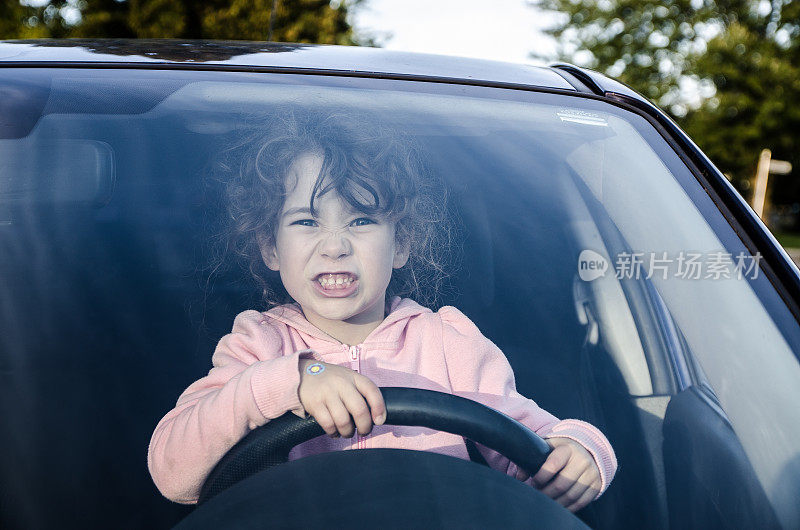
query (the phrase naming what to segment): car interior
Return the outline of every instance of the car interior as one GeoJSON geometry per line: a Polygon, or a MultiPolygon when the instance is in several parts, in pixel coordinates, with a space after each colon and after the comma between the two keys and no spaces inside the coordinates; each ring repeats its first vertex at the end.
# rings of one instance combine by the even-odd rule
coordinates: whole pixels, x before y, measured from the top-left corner
{"type": "MultiPolygon", "coordinates": [[[[2,528],[71,526],[135,528],[172,526],[193,510],[161,498],[147,473],[146,450],[154,427],[190,383],[207,373],[213,348],[241,310],[262,307],[255,284],[236,265],[215,263],[213,246],[221,212],[221,184],[208,176],[209,157],[234,134],[235,127],[196,132],[203,116],[147,115],[152,106],[141,98],[101,115],[96,112],[104,102],[87,102],[73,96],[59,101],[25,134],[6,133],[0,140],[0,153],[20,162],[0,174],[0,347],[0,408],[6,426],[0,431],[2,528]],[[28,160],[12,154],[32,150],[50,155],[28,160]]],[[[621,465],[607,494],[578,514],[589,526],[599,528],[678,528],[776,521],[755,475],[700,370],[654,287],[645,280],[580,281],[576,265],[581,249],[603,245],[610,256],[627,244],[583,177],[564,161],[563,153],[576,150],[585,140],[574,134],[553,135],[497,129],[461,134],[425,123],[421,114],[415,134],[430,155],[430,167],[445,179],[452,198],[452,213],[462,236],[455,247],[461,264],[452,274],[438,304],[458,306],[506,354],[515,372],[518,391],[558,417],[584,419],[601,429],[611,441],[621,465]],[[724,487],[731,491],[721,506],[716,498],[724,487]],[[511,156],[510,152],[535,152],[537,156],[511,156]]]]}

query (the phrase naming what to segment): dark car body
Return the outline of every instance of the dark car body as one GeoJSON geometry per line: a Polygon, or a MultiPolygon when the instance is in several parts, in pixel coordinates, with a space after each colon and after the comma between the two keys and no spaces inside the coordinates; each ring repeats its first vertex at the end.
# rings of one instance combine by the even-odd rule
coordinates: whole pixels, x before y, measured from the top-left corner
{"type": "MultiPolygon", "coordinates": [[[[147,474],[146,449],[152,429],[187,385],[207,373],[211,353],[237,313],[258,303],[240,276],[227,270],[210,282],[207,220],[218,204],[219,187],[202,180],[212,150],[231,132],[225,110],[246,115],[253,102],[310,86],[308,100],[342,93],[389,94],[381,109],[429,95],[432,112],[460,98],[477,108],[466,122],[423,122],[419,134],[431,143],[440,172],[449,172],[464,237],[464,262],[443,302],[462,308],[510,358],[520,391],[559,416],[587,419],[602,429],[614,445],[621,466],[610,490],[580,516],[591,525],[604,528],[800,526],[800,453],[799,432],[800,275],[789,257],[724,176],[668,116],[631,89],[600,74],[566,64],[543,67],[362,48],[271,43],[98,40],[0,41],[0,462],[0,528],[171,527],[192,510],[161,498],[147,474]],[[611,255],[628,253],[663,221],[656,217],[681,201],[708,224],[697,231],[716,235],[726,252],[761,256],[760,275],[711,304],[723,287],[684,288],[673,293],[656,280],[623,277],[616,290],[596,292],[574,278],[578,250],[591,247],[590,231],[568,229],[584,238],[565,243],[562,228],[590,222],[611,255]],[[616,217],[612,209],[629,191],[605,180],[600,193],[592,185],[595,145],[610,162],[612,121],[631,123],[629,138],[641,138],[687,196],[670,195],[664,206],[626,205],[622,210],[641,209],[640,218],[616,217]],[[509,124],[516,108],[554,109],[553,121],[571,128],[547,138],[487,124],[486,139],[480,138],[481,101],[507,103],[509,124]],[[643,353],[640,365],[614,357],[632,332],[643,353]],[[505,148],[523,153],[527,144],[541,156],[511,162],[495,175],[505,148]],[[577,183],[567,197],[581,207],[555,206],[549,199],[563,182],[577,183]],[[634,320],[623,329],[614,326],[615,304],[623,300],[634,320]],[[560,163],[566,145],[589,152],[579,161],[560,163]],[[217,91],[222,81],[232,87],[264,84],[269,90],[217,91]],[[631,390],[637,369],[647,374],[646,389],[631,390]],[[748,330],[728,317],[738,311],[755,327],[748,330]],[[168,144],[179,117],[184,140],[168,144]],[[531,202],[508,207],[503,192],[531,202]],[[175,103],[167,113],[151,114],[167,100],[175,103]],[[494,148],[465,159],[482,142],[494,148]],[[725,354],[737,343],[750,352],[725,354]],[[458,142],[474,142],[457,157],[458,142]],[[512,288],[521,277],[529,287],[512,288]]],[[[630,196],[662,198],[633,186],[650,178],[649,165],[630,164],[630,196]]],[[[662,219],[692,242],[687,210],[675,206],[674,217],[662,219]]],[[[423,110],[398,117],[398,123],[422,123],[423,110]]]]}

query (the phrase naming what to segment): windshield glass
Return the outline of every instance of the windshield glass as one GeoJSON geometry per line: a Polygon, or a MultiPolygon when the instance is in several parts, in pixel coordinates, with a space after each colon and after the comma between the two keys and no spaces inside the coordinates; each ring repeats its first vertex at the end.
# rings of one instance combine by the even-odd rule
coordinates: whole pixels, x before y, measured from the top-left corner
{"type": "Polygon", "coordinates": [[[644,519],[664,520],[667,509],[658,478],[665,472],[650,427],[662,423],[670,398],[692,387],[704,387],[732,427],[767,498],[783,521],[791,520],[800,464],[795,441],[800,431],[800,391],[800,331],[774,287],[759,254],[747,247],[679,156],[644,117],[603,101],[562,94],[417,82],[255,73],[8,69],[0,77],[9,110],[0,124],[0,341],[3,469],[17,484],[12,494],[19,521],[44,522],[59,510],[96,525],[111,513],[127,513],[136,524],[175,522],[185,511],[159,498],[142,463],[152,428],[189,383],[208,373],[213,348],[242,310],[268,310],[247,261],[229,243],[226,191],[250,137],[283,112],[303,112],[321,119],[334,113],[375,120],[423,148],[422,168],[443,182],[448,192],[447,210],[452,226],[445,278],[430,308],[456,305],[506,354],[514,370],[518,390],[557,416],[587,419],[605,431],[619,454],[649,462],[621,481],[632,492],[627,501],[632,514],[657,505],[644,519]],[[92,506],[67,503],[50,513],[41,507],[83,487],[92,492],[92,506]]]}

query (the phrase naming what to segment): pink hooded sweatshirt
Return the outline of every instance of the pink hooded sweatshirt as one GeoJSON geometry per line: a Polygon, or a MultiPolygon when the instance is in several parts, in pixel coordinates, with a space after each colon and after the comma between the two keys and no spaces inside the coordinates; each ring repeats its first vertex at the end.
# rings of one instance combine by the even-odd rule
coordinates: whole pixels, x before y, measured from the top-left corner
{"type": "MultiPolygon", "coordinates": [[[[176,407],[159,422],[151,438],[148,455],[149,469],[155,483],[164,496],[179,503],[196,503],[203,481],[225,453],[253,429],[289,411],[303,411],[298,395],[300,358],[310,358],[351,368],[372,380],[378,386],[397,386],[436,390],[475,400],[514,418],[544,438],[568,437],[585,447],[598,465],[604,492],[614,476],[617,463],[613,449],[602,433],[590,424],[575,419],[559,420],[516,391],[513,371],[502,351],[481,333],[470,319],[456,308],[447,305],[435,313],[407,298],[394,297],[388,305],[390,313],[360,344],[351,346],[341,343],[309,323],[296,303],[276,307],[266,312],[246,311],[236,317],[232,332],[221,339],[213,355],[210,373],[189,386],[178,400],[176,407]]],[[[420,427],[375,425],[369,435],[350,438],[318,437],[295,447],[289,454],[289,461],[327,451],[368,448],[394,448],[431,451],[469,460],[463,437],[420,427]]],[[[490,466],[514,477],[517,467],[499,453],[477,445],[490,466]]]]}

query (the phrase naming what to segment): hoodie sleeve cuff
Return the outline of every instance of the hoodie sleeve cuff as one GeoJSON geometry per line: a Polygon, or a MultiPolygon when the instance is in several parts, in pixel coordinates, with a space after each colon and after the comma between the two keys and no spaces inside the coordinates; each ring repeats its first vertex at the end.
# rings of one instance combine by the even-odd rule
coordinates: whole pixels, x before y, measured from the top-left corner
{"type": "Polygon", "coordinates": [[[548,439],[558,437],[568,438],[582,445],[592,456],[599,470],[601,479],[601,488],[595,499],[599,498],[606,490],[610,484],[616,472],[617,466],[616,456],[611,445],[603,434],[596,428],[590,424],[579,420],[569,419],[558,422],[544,438],[548,439]]]}
{"type": "Polygon", "coordinates": [[[251,379],[251,388],[257,407],[267,421],[278,417],[291,410],[302,408],[298,393],[300,377],[298,364],[300,356],[300,351],[292,354],[268,361],[256,363],[251,379]]]}

